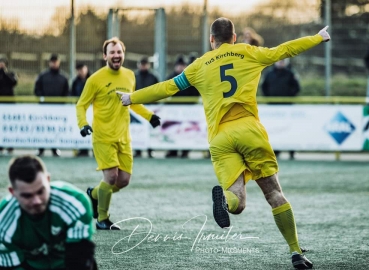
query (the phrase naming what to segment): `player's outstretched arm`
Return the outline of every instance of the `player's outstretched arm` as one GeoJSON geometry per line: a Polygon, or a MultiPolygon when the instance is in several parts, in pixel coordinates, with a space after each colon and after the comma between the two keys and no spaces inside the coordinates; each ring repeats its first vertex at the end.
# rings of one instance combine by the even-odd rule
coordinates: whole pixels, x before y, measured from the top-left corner
{"type": "Polygon", "coordinates": [[[329,26],[328,25],[326,26],[321,30],[317,33],[322,36],[323,40],[323,42],[327,42],[330,41],[330,36],[328,32],[327,31],[327,30],[329,26]]]}
{"type": "Polygon", "coordinates": [[[132,93],[124,93],[119,91],[116,93],[122,95],[121,100],[123,105],[126,106],[132,104],[143,104],[150,103],[172,96],[180,90],[175,83],[173,79],[171,79],[166,81],[158,83],[153,85],[139,90],[132,93]]]}

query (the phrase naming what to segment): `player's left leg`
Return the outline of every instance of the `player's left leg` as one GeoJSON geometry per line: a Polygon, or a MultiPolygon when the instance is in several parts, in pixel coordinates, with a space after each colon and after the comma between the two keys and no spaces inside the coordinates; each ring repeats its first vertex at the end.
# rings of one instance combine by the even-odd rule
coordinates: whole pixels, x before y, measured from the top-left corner
{"type": "Polygon", "coordinates": [[[246,205],[246,189],[244,177],[244,173],[242,173],[232,185],[228,189],[224,191],[224,194],[227,200],[228,208],[229,212],[233,214],[240,214],[245,209],[246,205]]]}
{"type": "Polygon", "coordinates": [[[277,226],[288,244],[292,255],[292,262],[294,267],[298,269],[308,269],[312,268],[312,263],[303,255],[299,245],[297,233],[296,225],[292,208],[290,204],[285,197],[282,191],[282,189],[279,183],[277,174],[256,180],[256,182],[259,186],[263,192],[266,199],[271,206],[273,215],[277,226]]]}
{"type": "Polygon", "coordinates": [[[120,143],[118,145],[118,163],[119,161],[118,170],[118,176],[115,183],[114,184],[113,188],[113,192],[116,192],[125,187],[129,184],[131,178],[133,165],[133,157],[131,145],[130,143],[126,144],[120,143]]]}
{"type": "Polygon", "coordinates": [[[242,173],[233,184],[227,190],[223,190],[222,186],[215,186],[212,191],[213,207],[213,214],[214,218],[218,225],[222,228],[230,226],[230,221],[228,212],[235,214],[240,214],[244,210],[246,203],[246,194],[244,177],[242,173]]]}
{"type": "Polygon", "coordinates": [[[243,157],[239,152],[235,150],[234,141],[230,140],[230,132],[237,128],[236,125],[230,122],[226,122],[219,126],[218,134],[212,140],[209,148],[215,173],[218,179],[220,186],[215,186],[212,191],[213,205],[213,212],[214,218],[218,225],[223,228],[230,226],[229,213],[238,214],[242,212],[245,207],[246,202],[245,177],[247,177],[247,173],[245,173],[246,167],[243,157]]]}
{"type": "Polygon", "coordinates": [[[112,143],[108,144],[102,143],[94,143],[93,146],[95,158],[98,165],[97,170],[103,170],[103,179],[91,192],[91,196],[93,199],[97,198],[97,210],[98,214],[97,221],[96,225],[97,229],[106,230],[119,230],[118,226],[113,225],[109,218],[109,211],[111,199],[113,192],[120,189],[115,187],[115,184],[118,178],[119,173],[118,166],[119,166],[118,151],[119,148],[118,143],[112,143]]]}

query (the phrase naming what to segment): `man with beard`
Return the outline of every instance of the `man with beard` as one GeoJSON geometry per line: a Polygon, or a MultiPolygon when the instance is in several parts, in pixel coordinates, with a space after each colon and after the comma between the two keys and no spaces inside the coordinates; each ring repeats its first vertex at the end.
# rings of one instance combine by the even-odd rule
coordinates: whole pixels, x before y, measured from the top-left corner
{"type": "MultiPolygon", "coordinates": [[[[96,161],[98,165],[97,170],[103,170],[103,179],[98,185],[93,188],[88,188],[87,192],[93,204],[94,216],[97,220],[96,227],[99,230],[120,230],[119,226],[115,225],[110,221],[109,214],[109,208],[112,194],[127,186],[131,178],[133,161],[132,154],[130,130],[129,128],[130,120],[129,107],[122,107],[120,103],[120,97],[115,91],[130,93],[134,92],[136,83],[135,79],[134,72],[126,68],[122,67],[125,55],[125,46],[123,42],[115,37],[104,42],[103,47],[103,57],[106,62],[106,66],[100,69],[89,77],[83,90],[80,98],[76,106],[78,125],[81,130],[80,132],[83,137],[92,133],[93,150],[96,161]],[[93,107],[93,126],[91,127],[86,119],[86,111],[91,103],[93,107]]],[[[160,118],[142,105],[134,105],[130,107],[135,112],[150,122],[153,127],[160,125],[160,118]]]]}
{"type": "MultiPolygon", "coordinates": [[[[60,70],[60,60],[57,54],[52,54],[49,60],[49,69],[41,73],[38,77],[36,81],[34,91],[36,96],[69,96],[69,89],[68,80],[64,74],[60,70]]],[[[60,150],[53,148],[52,150],[53,156],[57,157],[60,156],[60,150]]],[[[41,157],[44,153],[44,148],[39,148],[37,155],[41,157]]]]}
{"type": "Polygon", "coordinates": [[[92,214],[91,203],[85,193],[69,183],[59,181],[50,183],[50,175],[41,159],[35,156],[26,155],[15,158],[10,161],[8,173],[10,182],[9,192],[12,194],[0,201],[0,269],[18,270],[31,269],[47,269],[70,270],[75,269],[88,270],[97,269],[94,254],[95,244],[91,241],[94,230],[92,224],[92,214]]]}

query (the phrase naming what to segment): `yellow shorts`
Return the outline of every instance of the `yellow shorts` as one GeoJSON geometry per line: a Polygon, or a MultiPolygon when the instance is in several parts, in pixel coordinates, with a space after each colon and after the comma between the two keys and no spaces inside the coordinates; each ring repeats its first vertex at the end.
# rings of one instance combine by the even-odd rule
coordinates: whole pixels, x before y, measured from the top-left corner
{"type": "Polygon", "coordinates": [[[133,161],[131,144],[130,142],[125,144],[119,142],[113,143],[103,143],[97,142],[99,143],[93,143],[93,150],[96,161],[98,165],[97,170],[102,170],[117,167],[121,170],[132,174],[133,161]]]}
{"type": "Polygon", "coordinates": [[[276,157],[270,144],[267,133],[263,125],[252,116],[250,116],[223,123],[220,126],[217,134],[210,143],[210,151],[214,169],[219,182],[223,189],[228,189],[237,179],[241,173],[244,173],[245,184],[250,179],[256,180],[273,175],[278,172],[278,165],[276,157]]]}

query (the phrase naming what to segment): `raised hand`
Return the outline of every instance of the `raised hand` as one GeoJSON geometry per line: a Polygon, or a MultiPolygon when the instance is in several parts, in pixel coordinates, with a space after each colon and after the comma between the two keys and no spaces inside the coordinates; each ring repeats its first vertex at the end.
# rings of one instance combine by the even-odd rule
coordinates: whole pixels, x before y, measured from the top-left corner
{"type": "Polygon", "coordinates": [[[317,33],[322,36],[324,42],[326,42],[330,41],[330,36],[328,32],[327,31],[327,30],[329,26],[328,25],[326,26],[317,33]]]}

